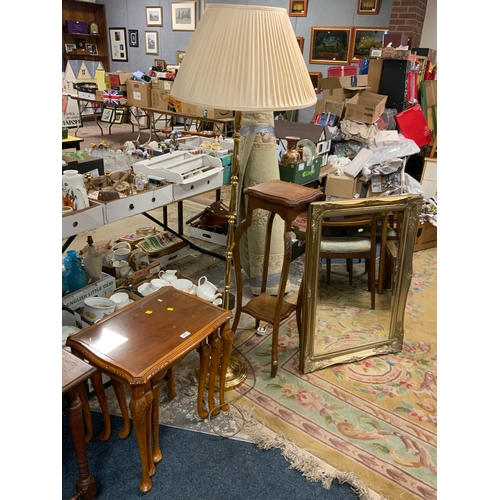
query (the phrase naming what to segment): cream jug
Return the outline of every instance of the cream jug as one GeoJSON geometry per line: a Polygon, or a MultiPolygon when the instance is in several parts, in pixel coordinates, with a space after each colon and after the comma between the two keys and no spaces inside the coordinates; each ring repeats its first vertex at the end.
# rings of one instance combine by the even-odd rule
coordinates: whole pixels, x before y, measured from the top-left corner
{"type": "Polygon", "coordinates": [[[79,210],[90,206],[84,183],[83,175],[76,170],[66,170],[62,176],[62,196],[68,199],[73,205],[73,210],[79,210]]]}

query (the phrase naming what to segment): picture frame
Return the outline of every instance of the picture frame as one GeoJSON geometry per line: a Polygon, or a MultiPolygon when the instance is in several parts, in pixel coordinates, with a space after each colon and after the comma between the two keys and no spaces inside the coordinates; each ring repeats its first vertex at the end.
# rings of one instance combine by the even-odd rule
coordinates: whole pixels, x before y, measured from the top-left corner
{"type": "Polygon", "coordinates": [[[380,0],[358,0],[357,10],[357,14],[364,15],[368,14],[369,15],[377,15],[379,10],[380,0]]]}
{"type": "Polygon", "coordinates": [[[132,47],[138,48],[139,46],[139,31],[134,29],[129,29],[129,46],[132,47]]]}
{"type": "Polygon", "coordinates": [[[304,39],[304,37],[298,36],[296,37],[301,53],[303,53],[304,39]]]}
{"type": "Polygon", "coordinates": [[[157,55],[159,54],[158,43],[158,31],[145,31],[145,50],[147,55],[157,55]]]}
{"type": "Polygon", "coordinates": [[[383,42],[384,34],[388,33],[388,28],[355,27],[353,30],[353,34],[352,53],[350,57],[350,61],[356,61],[363,58],[369,58],[370,56],[371,48],[379,49],[383,48],[383,42]]]}
{"type": "Polygon", "coordinates": [[[85,50],[86,46],[86,40],[83,38],[75,38],[74,41],[75,44],[77,49],[81,49],[85,50]]]}
{"type": "Polygon", "coordinates": [[[110,48],[111,48],[110,55],[112,61],[119,61],[128,62],[127,41],[126,32],[126,28],[109,28],[109,32],[110,48]]]}
{"type": "Polygon", "coordinates": [[[186,52],[187,51],[183,51],[177,50],[176,53],[176,65],[178,66],[181,64],[186,52]]]}
{"type": "Polygon", "coordinates": [[[196,28],[196,2],[192,1],[188,1],[186,2],[172,2],[171,5],[172,31],[194,31],[196,28]]]}
{"type": "Polygon", "coordinates": [[[114,122],[115,109],[113,108],[109,108],[105,107],[102,111],[101,120],[101,122],[109,123],[114,122]]]}
{"type": "Polygon", "coordinates": [[[309,75],[312,83],[317,94],[321,92],[321,87],[319,81],[320,78],[322,78],[322,73],[320,72],[309,72],[309,75]]]}
{"type": "Polygon", "coordinates": [[[307,15],[308,4],[308,0],[290,0],[289,5],[289,17],[306,17],[307,15]]]}
{"type": "Polygon", "coordinates": [[[146,6],[146,27],[163,27],[163,10],[162,6],[146,6]]]}
{"type": "Polygon", "coordinates": [[[154,65],[155,67],[159,67],[163,69],[165,69],[166,65],[166,62],[163,60],[159,59],[155,59],[154,61],[154,65]]]}
{"type": "Polygon", "coordinates": [[[96,44],[86,44],[86,49],[89,53],[89,55],[98,55],[98,51],[97,46],[96,44]]]}
{"type": "Polygon", "coordinates": [[[69,54],[76,53],[76,44],[72,43],[66,43],[65,46],[65,50],[66,54],[69,54]]]}
{"type": "Polygon", "coordinates": [[[351,52],[351,46],[353,38],[351,27],[327,27],[311,26],[311,33],[310,49],[309,58],[309,62],[315,64],[348,64],[351,52]]]}

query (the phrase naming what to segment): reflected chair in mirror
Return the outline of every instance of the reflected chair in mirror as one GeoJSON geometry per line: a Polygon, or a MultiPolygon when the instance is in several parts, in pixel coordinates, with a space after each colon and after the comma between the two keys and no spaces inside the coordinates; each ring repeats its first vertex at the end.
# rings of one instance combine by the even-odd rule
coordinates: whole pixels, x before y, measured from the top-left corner
{"type": "Polygon", "coordinates": [[[375,309],[375,268],[377,244],[377,227],[380,214],[370,216],[350,218],[322,220],[323,234],[320,245],[320,259],[326,259],[327,284],[330,285],[331,265],[331,259],[347,259],[347,266],[349,277],[349,284],[353,285],[353,259],[364,259],[368,277],[368,289],[371,294],[371,309],[375,309]]]}

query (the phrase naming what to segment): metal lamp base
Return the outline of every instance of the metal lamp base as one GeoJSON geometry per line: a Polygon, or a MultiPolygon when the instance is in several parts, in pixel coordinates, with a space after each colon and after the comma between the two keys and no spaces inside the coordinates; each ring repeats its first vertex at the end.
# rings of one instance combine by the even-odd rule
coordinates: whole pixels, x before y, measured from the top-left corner
{"type": "MultiPolygon", "coordinates": [[[[247,377],[246,363],[242,359],[236,356],[231,356],[227,370],[224,388],[227,390],[235,389],[244,383],[247,377]]],[[[195,367],[192,372],[192,374],[197,380],[199,377],[199,367],[195,367]]],[[[215,386],[218,389],[220,385],[220,376],[216,375],[215,386]]],[[[205,386],[208,386],[209,378],[208,374],[205,382],[205,386]]]]}

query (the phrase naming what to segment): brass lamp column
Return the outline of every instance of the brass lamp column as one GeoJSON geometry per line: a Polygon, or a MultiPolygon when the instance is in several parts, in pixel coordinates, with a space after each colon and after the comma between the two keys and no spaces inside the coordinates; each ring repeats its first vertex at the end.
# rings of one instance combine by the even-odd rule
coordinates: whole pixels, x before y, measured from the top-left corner
{"type": "MultiPolygon", "coordinates": [[[[226,256],[225,283],[223,297],[223,306],[228,309],[233,257],[234,235],[239,197],[240,139],[243,112],[271,112],[283,110],[294,110],[315,105],[317,97],[286,9],[266,6],[220,4],[208,4],[191,39],[171,90],[171,97],[198,107],[235,111],[234,149],[232,166],[226,256]]],[[[267,169],[264,161],[258,168],[267,169]]]]}

